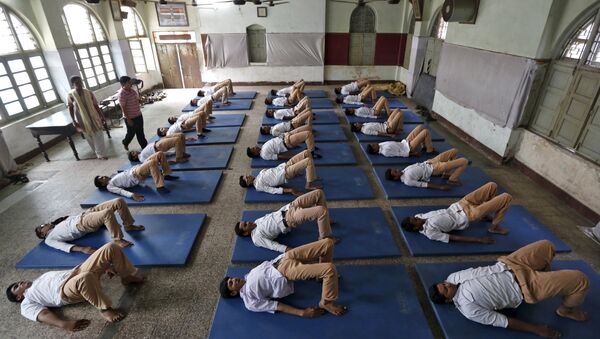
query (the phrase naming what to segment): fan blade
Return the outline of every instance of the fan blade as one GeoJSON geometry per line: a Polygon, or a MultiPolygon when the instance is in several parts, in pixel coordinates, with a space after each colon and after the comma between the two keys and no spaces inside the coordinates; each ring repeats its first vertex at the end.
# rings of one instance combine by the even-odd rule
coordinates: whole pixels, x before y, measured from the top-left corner
{"type": "Polygon", "coordinates": [[[352,1],[336,0],[331,0],[332,2],[345,3],[356,5],[359,3],[357,2],[352,1]]]}

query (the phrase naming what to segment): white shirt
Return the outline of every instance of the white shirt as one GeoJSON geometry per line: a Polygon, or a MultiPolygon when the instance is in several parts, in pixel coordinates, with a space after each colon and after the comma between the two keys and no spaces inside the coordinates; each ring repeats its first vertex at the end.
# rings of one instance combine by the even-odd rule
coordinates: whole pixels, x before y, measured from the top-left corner
{"type": "Polygon", "coordinates": [[[274,298],[282,298],[294,293],[294,283],[288,280],[272,265],[283,258],[283,254],[270,261],[265,261],[250,271],[244,278],[246,282],[240,291],[240,295],[247,309],[254,312],[265,312],[274,313],[277,309],[278,301],[272,300],[274,298]]]}
{"type": "Polygon", "coordinates": [[[293,90],[293,86],[289,86],[281,89],[276,92],[276,95],[279,96],[285,96],[286,94],[290,94],[293,90]]]}
{"type": "Polygon", "coordinates": [[[508,325],[508,317],[496,311],[507,308],[515,308],[519,306],[523,300],[523,296],[520,288],[509,269],[505,264],[499,262],[494,265],[468,269],[454,273],[447,277],[447,281],[454,284],[460,284],[454,297],[453,301],[458,310],[468,319],[485,325],[492,325],[496,327],[502,327],[506,328],[508,325]]]}
{"type": "Polygon", "coordinates": [[[275,125],[271,127],[271,134],[275,137],[277,137],[291,130],[291,122],[283,122],[275,125]]]}
{"type": "Polygon", "coordinates": [[[360,105],[362,105],[361,96],[360,94],[356,95],[348,95],[344,97],[343,102],[347,104],[360,105]]]}
{"type": "Polygon", "coordinates": [[[207,94],[203,97],[201,97],[198,99],[197,100],[196,106],[199,107],[203,105],[207,102],[212,99],[211,94],[207,94]]]}
{"type": "Polygon", "coordinates": [[[283,218],[282,211],[287,211],[290,205],[286,205],[274,212],[268,214],[254,221],[257,226],[251,233],[251,237],[254,244],[259,247],[263,247],[274,251],[285,252],[286,246],[274,241],[279,235],[287,233],[291,231],[291,228],[286,227],[283,222],[283,218]]]}
{"type": "Polygon", "coordinates": [[[143,162],[151,156],[156,153],[155,147],[155,143],[153,142],[151,143],[150,143],[139,153],[138,158],[140,162],[143,162]]]}
{"type": "Polygon", "coordinates": [[[425,161],[420,163],[416,163],[412,165],[406,167],[402,172],[401,180],[405,185],[409,186],[418,187],[422,187],[426,188],[432,174],[433,170],[433,166],[425,161]]]}
{"type": "Polygon", "coordinates": [[[359,90],[358,82],[352,82],[348,84],[341,87],[341,91],[340,91],[342,95],[348,95],[353,92],[355,92],[359,90]]]}
{"type": "Polygon", "coordinates": [[[195,113],[194,112],[196,111],[191,111],[193,112],[184,113],[179,116],[176,121],[184,121],[192,117],[195,113]]]}
{"type": "Polygon", "coordinates": [[[379,143],[379,154],[380,154],[386,157],[408,157],[410,153],[410,147],[407,141],[404,138],[401,142],[393,141],[388,141],[379,143]]]}
{"type": "Polygon", "coordinates": [[[115,194],[121,195],[130,198],[133,196],[133,193],[123,189],[135,186],[139,184],[138,178],[133,174],[133,170],[141,165],[137,165],[126,171],[121,172],[112,177],[109,182],[107,186],[107,190],[115,194]]]}
{"type": "Polygon", "coordinates": [[[44,241],[49,246],[68,253],[74,245],[67,242],[83,237],[86,233],[81,231],[77,228],[77,225],[81,219],[83,213],[77,214],[79,215],[69,217],[58,224],[48,233],[44,241]]]}
{"type": "Polygon", "coordinates": [[[289,150],[284,146],[283,136],[273,138],[267,141],[262,147],[260,153],[260,157],[265,160],[278,160],[278,155],[289,150]]]}
{"type": "Polygon", "coordinates": [[[387,133],[387,124],[385,123],[374,122],[370,122],[368,123],[364,123],[362,127],[361,126],[361,131],[363,134],[376,136],[382,133],[387,133]]]}
{"type": "Polygon", "coordinates": [[[174,134],[183,132],[183,130],[181,126],[184,120],[179,120],[174,123],[174,124],[170,126],[166,134],[166,136],[169,136],[174,134]]]}
{"type": "Polygon", "coordinates": [[[215,91],[215,89],[216,85],[214,86],[207,86],[200,89],[204,92],[204,96],[211,96],[215,91]]]}
{"type": "Polygon", "coordinates": [[[359,117],[376,119],[379,117],[374,114],[374,109],[372,108],[366,107],[365,106],[355,109],[354,114],[355,116],[359,117]]]}
{"type": "Polygon", "coordinates": [[[446,233],[456,230],[463,230],[469,226],[468,218],[458,203],[451,204],[448,209],[442,209],[422,214],[415,215],[415,217],[422,219],[427,219],[420,233],[423,234],[430,239],[445,242],[445,243],[449,242],[449,235],[446,233]]]}
{"type": "Polygon", "coordinates": [[[32,282],[32,286],[25,290],[24,294],[24,298],[21,304],[21,314],[28,319],[36,322],[38,316],[41,312],[49,307],[58,307],[68,304],[61,299],[61,288],[66,279],[70,276],[71,270],[65,271],[54,271],[43,274],[32,282]]]}
{"type": "Polygon", "coordinates": [[[275,106],[280,106],[282,107],[288,105],[288,102],[286,97],[277,97],[272,99],[272,105],[275,106]]]}
{"type": "Polygon", "coordinates": [[[280,120],[284,120],[285,117],[294,117],[295,115],[294,110],[291,108],[287,109],[280,109],[275,111],[274,114],[274,118],[280,120]]]}
{"type": "Polygon", "coordinates": [[[287,182],[285,178],[285,169],[286,163],[282,163],[276,167],[268,169],[261,170],[255,179],[253,185],[257,192],[258,191],[266,192],[272,194],[283,194],[283,188],[278,186],[280,186],[287,182]]]}

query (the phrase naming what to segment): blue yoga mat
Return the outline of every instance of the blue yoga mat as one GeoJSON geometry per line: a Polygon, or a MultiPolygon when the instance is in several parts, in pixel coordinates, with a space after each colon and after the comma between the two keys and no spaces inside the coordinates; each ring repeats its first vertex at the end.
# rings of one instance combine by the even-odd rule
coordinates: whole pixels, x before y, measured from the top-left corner
{"type": "MultiPolygon", "coordinates": [[[[388,166],[378,166],[373,168],[374,172],[376,176],[388,199],[416,198],[453,197],[460,198],[475,190],[488,182],[493,181],[493,179],[480,169],[476,167],[470,166],[462,173],[461,178],[462,186],[451,186],[450,190],[444,191],[440,190],[408,186],[399,181],[385,180],[385,172],[388,166]]],[[[440,177],[432,177],[430,182],[441,184],[448,180],[440,177]]],[[[502,188],[498,188],[499,192],[503,192],[502,188]]],[[[406,167],[403,165],[398,168],[406,167]]]]}
{"type": "Polygon", "coordinates": [[[220,114],[215,116],[215,120],[209,120],[206,126],[208,128],[219,127],[223,127],[242,126],[245,120],[246,114],[242,113],[236,113],[234,114],[220,114]]]}
{"type": "Polygon", "coordinates": [[[378,90],[377,92],[376,90],[376,96],[379,97],[383,96],[387,98],[398,98],[395,95],[387,91],[382,90],[378,90]]]}
{"type": "MultiPolygon", "coordinates": [[[[360,117],[352,115],[346,115],[344,111],[344,115],[347,121],[351,124],[357,122],[361,123],[368,122],[385,122],[387,119],[387,114],[383,115],[376,119],[360,117]]],[[[424,123],[424,119],[422,117],[411,111],[406,110],[402,110],[403,114],[404,122],[406,124],[420,124],[424,123]]]]}
{"type": "MultiPolygon", "coordinates": [[[[408,107],[399,99],[397,98],[388,98],[388,102],[389,106],[392,109],[397,108],[404,109],[408,107]]],[[[368,107],[372,107],[374,103],[375,102],[370,102],[370,101],[360,105],[342,103],[341,106],[343,109],[348,108],[358,108],[366,104],[368,107]]]]}
{"type": "MultiPolygon", "coordinates": [[[[350,144],[346,143],[321,143],[317,145],[318,149],[316,152],[324,157],[318,159],[314,159],[316,166],[345,165],[356,165],[356,159],[352,151],[350,144]]],[[[285,161],[281,160],[265,160],[261,158],[253,158],[251,162],[251,168],[270,167],[274,167],[285,161]]],[[[306,149],[306,146],[296,148],[283,154],[296,154],[302,150],[306,149]]]]}
{"type": "MultiPolygon", "coordinates": [[[[248,99],[254,99],[256,96],[257,92],[255,91],[235,91],[235,94],[227,96],[229,97],[227,98],[231,100],[248,99]]],[[[197,95],[196,99],[199,99],[204,98],[197,95]]]]}
{"type": "MultiPolygon", "coordinates": [[[[334,108],[334,103],[332,100],[325,98],[315,98],[310,100],[310,105],[312,109],[329,109],[334,108]]],[[[268,109],[274,109],[289,108],[293,106],[285,106],[285,107],[270,105],[266,105],[267,110],[268,109]]]]}
{"type": "MultiPolygon", "coordinates": [[[[226,168],[230,159],[233,150],[233,146],[218,146],[205,147],[187,147],[185,152],[191,155],[188,162],[171,164],[170,166],[173,171],[184,171],[210,169],[222,169],[226,168]]],[[[140,164],[140,162],[132,162],[128,161],[120,167],[118,171],[124,171],[136,165],[140,164]]],[[[175,152],[168,152],[167,155],[168,160],[175,160],[175,152]]]]}
{"type": "Polygon", "coordinates": [[[444,209],[449,206],[411,206],[393,207],[392,212],[399,228],[413,256],[442,255],[468,255],[512,252],[532,242],[544,239],[551,241],[556,247],[557,252],[569,252],[571,249],[550,231],[545,225],[540,222],[521,205],[511,205],[501,225],[510,229],[510,233],[506,235],[499,235],[488,233],[487,230],[491,224],[490,222],[480,221],[473,223],[465,230],[452,232],[452,234],[470,236],[490,236],[495,240],[495,244],[487,244],[456,242],[446,243],[430,240],[422,234],[404,231],[400,225],[405,217],[440,209],[444,209]]]}
{"type": "MultiPolygon", "coordinates": [[[[143,215],[134,215],[136,224],[144,225],[146,229],[142,231],[124,232],[124,239],[133,242],[133,246],[124,248],[124,252],[130,261],[136,266],[161,266],[184,265],[188,257],[196,238],[200,231],[206,217],[206,214],[145,214],[143,215]]],[[[68,253],[49,247],[42,241],[16,264],[16,268],[71,268],[85,261],[90,255],[78,252],[68,253]]],[[[79,239],[73,241],[74,244],[98,248],[112,241],[110,234],[105,227],[96,232],[90,233],[79,239]]]]}
{"type": "MultiPolygon", "coordinates": [[[[335,111],[313,111],[314,114],[313,125],[330,124],[339,124],[339,120],[335,111]]],[[[262,125],[275,125],[279,123],[283,122],[283,120],[276,119],[274,118],[270,118],[264,115],[262,121],[262,125]]]]}
{"type": "MultiPolygon", "coordinates": [[[[312,129],[314,134],[314,138],[316,142],[330,142],[347,141],[347,138],[341,126],[339,125],[313,125],[312,129]]],[[[271,135],[265,135],[258,133],[258,143],[264,143],[273,138],[275,138],[271,135]]]]}
{"type": "MultiPolygon", "coordinates": [[[[400,252],[394,240],[382,210],[378,208],[329,208],[330,218],[336,222],[332,227],[333,236],[341,239],[340,243],[335,246],[334,259],[352,259],[400,256],[400,252]]],[[[232,257],[232,262],[259,262],[271,259],[279,253],[268,249],[256,247],[252,242],[250,237],[237,237],[232,257]]],[[[318,228],[315,220],[297,227],[290,232],[279,237],[276,241],[287,246],[297,247],[318,240],[318,228]]],[[[273,211],[244,211],[241,220],[246,221],[253,221],[273,211]]]]}
{"type": "MultiPolygon", "coordinates": [[[[305,89],[303,92],[304,95],[309,97],[312,98],[325,98],[329,96],[325,90],[309,89],[305,89]]],[[[272,96],[270,89],[267,94],[268,98],[272,96]]],[[[278,90],[276,89],[275,89],[276,91],[278,90]]]]}
{"type": "MultiPolygon", "coordinates": [[[[600,324],[595,317],[600,306],[600,276],[585,262],[576,260],[570,261],[555,260],[552,264],[552,270],[567,269],[573,269],[580,270],[586,274],[590,282],[590,287],[584,303],[579,307],[591,316],[591,320],[584,322],[579,322],[563,318],[554,313],[561,302],[561,298],[552,298],[536,304],[528,304],[524,302],[516,309],[508,309],[500,311],[508,316],[532,323],[547,325],[561,332],[563,338],[569,339],[590,338],[596,337],[600,330],[600,324]]],[[[467,319],[457,310],[453,304],[444,304],[440,305],[431,303],[436,316],[446,337],[450,339],[475,338],[498,339],[534,339],[539,337],[531,334],[490,326],[481,325],[467,319]]],[[[416,264],[416,268],[422,284],[427,289],[433,284],[446,279],[449,274],[468,268],[494,264],[494,262],[465,262],[461,263],[416,264]]]]}
{"type": "MultiPolygon", "coordinates": [[[[205,132],[206,138],[201,138],[197,137],[195,130],[190,132],[185,133],[185,138],[198,138],[194,141],[186,141],[187,146],[205,145],[220,144],[231,144],[236,142],[240,131],[240,126],[233,126],[231,127],[210,127],[211,132],[205,132]]],[[[158,140],[158,138],[155,134],[148,142],[154,142],[158,140]]]]}
{"type": "MultiPolygon", "coordinates": [[[[420,156],[416,157],[415,156],[407,157],[386,157],[382,155],[378,154],[372,154],[368,153],[367,149],[368,143],[360,144],[362,152],[366,156],[369,163],[374,166],[381,165],[398,165],[400,164],[407,165],[419,162],[423,162],[432,158],[436,156],[427,155],[423,152],[420,156]]],[[[448,150],[453,148],[453,146],[445,142],[433,142],[434,149],[440,153],[448,150]]]]}
{"type": "MultiPolygon", "coordinates": [[[[138,202],[132,199],[126,198],[127,204],[131,206],[146,205],[166,205],[207,203],[211,202],[220,181],[222,175],[222,171],[186,171],[174,173],[180,179],[172,181],[166,181],[165,186],[171,191],[167,193],[158,193],[154,186],[153,179],[149,177],[140,185],[127,189],[131,192],[144,195],[146,200],[138,202]]],[[[86,208],[94,206],[103,202],[120,196],[107,191],[103,191],[95,188],[90,181],[90,189],[93,189],[92,193],[79,206],[86,208]]]]}
{"type": "MultiPolygon", "coordinates": [[[[381,136],[367,135],[360,132],[354,132],[355,137],[358,141],[362,143],[364,142],[368,143],[373,142],[396,141],[400,141],[408,136],[408,134],[418,125],[408,124],[404,124],[404,132],[394,137],[385,136],[381,136]]],[[[432,141],[444,141],[445,139],[433,129],[429,129],[431,135],[432,141]]]]}
{"type": "MultiPolygon", "coordinates": [[[[220,111],[243,110],[249,110],[252,106],[253,100],[241,99],[243,100],[232,100],[229,105],[223,105],[217,102],[219,107],[213,108],[213,111],[220,111]]],[[[182,112],[187,112],[194,111],[198,106],[192,106],[188,103],[182,110],[182,112]]]]}
{"type": "MultiPolygon", "coordinates": [[[[328,201],[339,200],[351,200],[374,199],[374,195],[366,175],[362,169],[351,167],[319,167],[316,174],[322,178],[318,183],[322,185],[328,201]]],[[[291,194],[285,194],[279,195],[262,192],[258,192],[253,188],[248,188],[246,193],[245,202],[249,203],[278,202],[290,202],[296,198],[291,194]]],[[[286,186],[293,187],[304,190],[305,177],[301,176],[290,180],[286,186]]],[[[256,175],[259,171],[255,170],[252,175],[256,175]]]]}

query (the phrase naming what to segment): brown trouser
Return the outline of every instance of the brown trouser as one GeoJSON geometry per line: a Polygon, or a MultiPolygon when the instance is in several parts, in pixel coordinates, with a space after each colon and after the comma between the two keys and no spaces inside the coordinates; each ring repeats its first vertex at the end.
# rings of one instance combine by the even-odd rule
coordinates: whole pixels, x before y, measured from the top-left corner
{"type": "Polygon", "coordinates": [[[457,149],[453,148],[442,153],[432,159],[428,160],[427,163],[431,164],[433,168],[432,176],[445,175],[450,174],[449,181],[458,181],[463,171],[467,169],[468,164],[468,160],[464,158],[455,159],[458,153],[457,149]]]}
{"type": "Polygon", "coordinates": [[[191,117],[182,122],[181,126],[184,131],[192,129],[195,126],[197,134],[202,134],[203,129],[205,128],[208,117],[206,110],[197,109],[191,117]]]}
{"type": "Polygon", "coordinates": [[[302,170],[306,170],[306,181],[310,183],[316,180],[316,172],[312,155],[310,151],[306,150],[302,152],[297,154],[286,162],[285,169],[285,175],[286,181],[297,176],[301,173],[302,170]]]}
{"type": "Polygon", "coordinates": [[[164,137],[155,142],[154,146],[156,151],[166,152],[170,150],[171,148],[175,148],[176,156],[176,161],[184,160],[184,155],[186,150],[185,145],[185,137],[183,133],[176,133],[164,137]]]}
{"type": "Polygon", "coordinates": [[[403,112],[399,109],[394,109],[388,118],[386,122],[387,126],[387,130],[386,132],[390,134],[398,134],[402,132],[403,128],[403,112]]]}
{"type": "Polygon", "coordinates": [[[292,130],[293,129],[295,129],[301,126],[305,125],[312,126],[313,116],[312,110],[309,108],[296,115],[291,121],[292,130]]]}
{"type": "Polygon", "coordinates": [[[497,196],[496,197],[497,184],[493,182],[489,182],[464,197],[458,202],[470,221],[476,221],[492,213],[496,213],[491,225],[499,225],[502,221],[509,207],[513,197],[507,193],[503,193],[497,196]]]}
{"type": "Polygon", "coordinates": [[[332,262],[334,243],[333,239],[321,239],[321,240],[298,247],[286,252],[278,264],[277,269],[286,279],[293,281],[306,280],[318,278],[322,279],[323,283],[322,288],[321,303],[331,302],[337,299],[338,293],[338,281],[337,272],[335,266],[332,262]],[[320,258],[320,263],[312,263],[316,258],[320,258]]]}
{"type": "Polygon", "coordinates": [[[513,272],[520,287],[524,297],[525,302],[532,304],[557,296],[563,296],[562,304],[566,307],[573,308],[583,303],[589,287],[589,282],[587,277],[583,272],[576,270],[570,270],[548,271],[555,254],[554,247],[550,241],[546,240],[541,240],[523,247],[509,255],[500,257],[498,260],[506,264],[513,272]]]}
{"type": "Polygon", "coordinates": [[[295,89],[300,89],[298,90],[302,93],[304,92],[305,84],[304,80],[302,79],[294,83],[292,87],[295,89]]]}
{"type": "Polygon", "coordinates": [[[120,224],[117,221],[114,213],[118,212],[123,222],[125,228],[127,231],[134,222],[134,220],[124,199],[120,198],[116,198],[105,202],[89,209],[83,213],[79,222],[76,226],[78,230],[87,233],[95,232],[104,225],[109,231],[113,240],[119,240],[123,238],[120,224]]]}
{"type": "Polygon", "coordinates": [[[308,150],[314,151],[315,145],[314,140],[314,136],[312,132],[312,126],[304,125],[284,134],[284,141],[285,145],[289,148],[293,148],[299,145],[303,142],[306,144],[308,150]]]}
{"type": "Polygon", "coordinates": [[[296,113],[310,108],[310,99],[307,95],[303,98],[297,103],[293,109],[294,112],[296,113]]]}
{"type": "Polygon", "coordinates": [[[228,93],[228,94],[232,94],[234,92],[231,79],[226,79],[216,84],[214,87],[215,92],[222,88],[226,88],[228,93]]]}
{"type": "Polygon", "coordinates": [[[362,89],[360,93],[361,99],[364,103],[365,100],[369,99],[372,101],[370,102],[375,102],[376,98],[376,92],[374,88],[374,87],[370,85],[370,84],[363,88],[362,89]]]}
{"type": "Polygon", "coordinates": [[[162,175],[167,175],[171,173],[171,169],[164,153],[159,151],[154,154],[147,159],[144,163],[135,167],[133,171],[134,175],[142,182],[148,175],[151,175],[154,181],[156,188],[164,187],[164,176],[162,175]]]}
{"type": "Polygon", "coordinates": [[[328,210],[324,193],[321,189],[317,189],[302,195],[289,204],[289,207],[285,219],[289,227],[295,227],[310,220],[317,220],[319,232],[319,239],[331,236],[331,229],[328,210]]]}
{"type": "Polygon", "coordinates": [[[88,302],[98,309],[103,310],[110,308],[112,304],[110,299],[103,293],[100,281],[101,276],[105,273],[106,269],[112,268],[120,278],[131,276],[135,274],[137,270],[124,254],[119,246],[113,243],[108,243],[97,250],[85,261],[74,269],[64,283],[61,289],[61,299],[69,304],[79,303],[84,301],[88,302]]]}
{"type": "Polygon", "coordinates": [[[356,81],[359,88],[360,89],[361,89],[366,86],[370,85],[370,80],[361,78],[356,81]]]}
{"type": "Polygon", "coordinates": [[[213,93],[211,97],[212,100],[219,101],[222,103],[228,103],[228,88],[223,87],[213,93]]]}
{"type": "Polygon", "coordinates": [[[299,102],[299,100],[303,98],[304,96],[302,92],[299,88],[294,88],[291,93],[287,99],[288,104],[293,105],[294,105],[299,102]]]}
{"type": "Polygon", "coordinates": [[[374,105],[373,108],[373,114],[378,116],[381,110],[385,109],[386,114],[390,115],[390,110],[388,101],[386,97],[382,96],[380,96],[374,105]]]}
{"type": "Polygon", "coordinates": [[[433,145],[430,133],[427,129],[422,126],[424,125],[418,125],[413,129],[405,139],[409,144],[411,151],[416,151],[420,152],[423,144],[425,147],[427,152],[433,152],[433,145]]]}

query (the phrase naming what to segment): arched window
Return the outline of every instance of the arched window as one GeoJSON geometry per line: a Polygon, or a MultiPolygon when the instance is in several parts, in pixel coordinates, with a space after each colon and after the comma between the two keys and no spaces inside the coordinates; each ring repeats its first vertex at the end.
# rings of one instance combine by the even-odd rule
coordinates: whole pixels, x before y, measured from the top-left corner
{"type": "Polygon", "coordinates": [[[403,64],[402,66],[406,69],[408,69],[410,65],[410,58],[412,47],[412,39],[414,34],[415,24],[415,18],[413,12],[411,11],[409,15],[410,16],[409,27],[407,37],[403,64]]]}
{"type": "Polygon", "coordinates": [[[561,59],[573,60],[578,61],[582,59],[586,46],[590,45],[587,51],[589,52],[586,59],[586,63],[596,67],[600,66],[598,65],[600,54],[598,48],[598,44],[600,39],[597,27],[594,41],[590,37],[594,28],[594,21],[595,15],[582,25],[569,40],[565,46],[561,54],[561,59]]]}
{"type": "Polygon", "coordinates": [[[40,110],[58,101],[56,93],[48,72],[40,47],[30,29],[13,13],[6,7],[0,4],[0,103],[5,109],[0,111],[0,125],[5,124],[9,121],[40,110]]]}
{"type": "Polygon", "coordinates": [[[266,28],[260,25],[254,24],[246,27],[248,50],[249,62],[254,63],[265,63],[267,55],[266,50],[266,28]]]}
{"type": "Polygon", "coordinates": [[[443,20],[442,14],[440,10],[434,23],[431,33],[431,37],[436,38],[441,40],[445,40],[448,26],[447,22],[443,20]]]}
{"type": "Polygon", "coordinates": [[[374,61],[375,43],[375,13],[369,6],[366,5],[362,6],[357,6],[352,12],[350,20],[350,51],[349,60],[351,65],[372,65],[374,61]]]}
{"type": "Polygon", "coordinates": [[[156,69],[153,57],[151,44],[149,38],[148,38],[141,20],[137,12],[130,7],[122,6],[120,11],[127,13],[127,17],[122,20],[125,35],[128,39],[131,52],[132,52],[133,61],[136,73],[145,72],[156,69]]]}
{"type": "Polygon", "coordinates": [[[63,20],[65,23],[67,32],[73,46],[79,69],[88,89],[96,89],[116,81],[116,77],[108,43],[105,33],[97,18],[84,6],[75,4],[70,4],[63,7],[63,20]]]}

